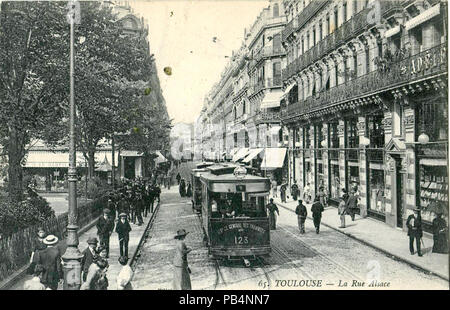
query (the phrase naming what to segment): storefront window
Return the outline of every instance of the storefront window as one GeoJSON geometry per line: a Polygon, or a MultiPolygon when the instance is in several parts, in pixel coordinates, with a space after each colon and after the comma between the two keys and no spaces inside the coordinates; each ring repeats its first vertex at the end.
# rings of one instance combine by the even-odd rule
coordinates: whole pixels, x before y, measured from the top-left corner
{"type": "Polygon", "coordinates": [[[384,131],[382,122],[384,117],[383,114],[369,116],[367,116],[368,130],[370,142],[370,147],[373,148],[383,148],[384,146],[384,139],[385,139],[384,135],[384,131]]]}
{"type": "Polygon", "coordinates": [[[358,148],[359,146],[359,138],[357,128],[357,118],[354,118],[346,120],[346,124],[347,144],[347,148],[358,148]]]}
{"type": "MultiPolygon", "coordinates": [[[[439,208],[448,208],[448,183],[447,166],[436,166],[420,165],[420,206],[426,210],[422,212],[422,217],[423,221],[432,222],[436,215],[435,211],[439,208]]],[[[448,224],[448,215],[443,214],[448,224]]]]}
{"type": "Polygon", "coordinates": [[[448,139],[448,123],[447,106],[446,102],[439,99],[434,100],[430,100],[429,102],[423,102],[419,109],[417,125],[418,125],[417,135],[416,139],[421,133],[425,132],[429,137],[429,141],[432,142],[446,140],[448,139]]]}
{"type": "Polygon", "coordinates": [[[310,131],[309,133],[310,128],[311,127],[307,126],[303,128],[304,136],[304,148],[310,148],[311,141],[310,136],[310,131]]]}
{"type": "Polygon", "coordinates": [[[385,214],[385,202],[384,191],[385,187],[384,176],[384,170],[373,169],[369,169],[369,186],[368,190],[369,196],[369,212],[372,211],[377,212],[375,213],[385,214]]]}
{"type": "Polygon", "coordinates": [[[358,166],[350,166],[348,167],[349,169],[348,180],[349,190],[351,190],[358,186],[359,186],[359,171],[358,166]]]}

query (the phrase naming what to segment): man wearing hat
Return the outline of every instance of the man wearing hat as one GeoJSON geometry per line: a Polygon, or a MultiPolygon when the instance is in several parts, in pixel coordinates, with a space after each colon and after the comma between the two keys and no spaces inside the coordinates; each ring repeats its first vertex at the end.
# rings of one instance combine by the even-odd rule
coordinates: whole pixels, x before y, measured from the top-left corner
{"type": "Polygon", "coordinates": [[[90,266],[97,258],[96,250],[98,242],[97,238],[93,237],[91,237],[87,240],[88,246],[82,253],[83,255],[81,262],[81,269],[83,273],[83,282],[85,282],[87,277],[88,271],[90,266]]]}
{"type": "Polygon", "coordinates": [[[112,233],[114,229],[114,221],[113,221],[109,218],[110,210],[108,209],[104,209],[103,216],[99,218],[99,219],[96,226],[97,228],[97,234],[99,238],[100,242],[100,246],[105,247],[107,252],[107,256],[109,257],[109,242],[110,236],[112,233]]]}
{"type": "Polygon", "coordinates": [[[417,251],[419,257],[423,255],[421,253],[421,249],[420,238],[421,240],[423,234],[422,229],[422,225],[420,212],[420,208],[416,208],[412,210],[415,212],[407,217],[406,225],[408,228],[409,243],[410,251],[411,255],[414,255],[414,239],[416,239],[416,243],[417,251]]]}
{"type": "Polygon", "coordinates": [[[127,219],[127,214],[122,212],[119,216],[119,220],[116,225],[116,229],[115,230],[118,235],[119,241],[120,254],[121,258],[123,256],[128,257],[129,232],[132,230],[130,225],[127,219]]]}
{"type": "Polygon", "coordinates": [[[188,266],[187,255],[191,250],[191,249],[187,247],[184,241],[185,238],[188,233],[183,229],[177,230],[177,235],[173,238],[178,240],[176,247],[174,259],[173,263],[174,265],[174,272],[173,289],[178,290],[191,290],[190,270],[188,266]]]}
{"type": "Polygon", "coordinates": [[[48,287],[53,290],[57,290],[60,279],[63,279],[63,272],[61,262],[61,257],[59,251],[56,246],[58,242],[58,238],[53,235],[48,235],[43,242],[47,247],[46,249],[40,252],[37,264],[43,265],[44,269],[41,282],[48,287]]]}

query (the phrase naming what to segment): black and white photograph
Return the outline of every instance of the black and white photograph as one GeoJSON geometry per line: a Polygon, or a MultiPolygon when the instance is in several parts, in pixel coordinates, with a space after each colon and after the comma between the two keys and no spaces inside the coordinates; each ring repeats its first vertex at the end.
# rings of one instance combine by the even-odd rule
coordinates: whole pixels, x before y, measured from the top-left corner
{"type": "Polygon", "coordinates": [[[279,291],[376,291],[449,290],[448,83],[448,2],[444,0],[224,0],[34,1],[0,0],[0,291],[45,290],[142,290],[172,296],[168,303],[214,309],[220,306],[277,304],[270,294],[279,291]]]}

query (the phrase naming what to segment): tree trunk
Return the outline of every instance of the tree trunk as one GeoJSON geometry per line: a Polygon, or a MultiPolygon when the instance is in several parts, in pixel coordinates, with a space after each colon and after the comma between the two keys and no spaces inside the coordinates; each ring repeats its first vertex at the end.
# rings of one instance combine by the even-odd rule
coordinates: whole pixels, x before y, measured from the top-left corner
{"type": "Polygon", "coordinates": [[[20,134],[17,129],[13,126],[11,126],[9,132],[8,155],[8,162],[9,166],[8,171],[8,179],[9,196],[12,200],[17,202],[22,200],[23,196],[22,182],[23,178],[23,170],[21,164],[25,151],[20,134]]]}
{"type": "Polygon", "coordinates": [[[93,149],[88,150],[88,175],[89,179],[93,179],[94,178],[95,162],[95,149],[93,149]]]}

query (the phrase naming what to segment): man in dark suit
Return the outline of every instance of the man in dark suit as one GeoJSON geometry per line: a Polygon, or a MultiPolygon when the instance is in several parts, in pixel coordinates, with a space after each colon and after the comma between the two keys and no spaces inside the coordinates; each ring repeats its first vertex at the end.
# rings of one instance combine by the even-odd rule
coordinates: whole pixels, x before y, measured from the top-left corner
{"type": "Polygon", "coordinates": [[[99,219],[96,226],[97,228],[97,234],[99,238],[100,242],[100,246],[104,247],[106,249],[107,253],[107,257],[109,257],[109,242],[110,236],[112,233],[114,229],[114,222],[109,218],[110,210],[108,209],[104,209],[104,212],[103,217],[99,218],[99,219]]]}
{"type": "Polygon", "coordinates": [[[316,229],[316,234],[319,234],[320,229],[320,225],[322,214],[323,210],[324,212],[324,208],[323,205],[320,203],[320,199],[317,195],[311,208],[311,209],[313,220],[314,225],[316,229]]]}
{"type": "Polygon", "coordinates": [[[88,271],[90,266],[98,257],[96,250],[98,242],[97,238],[93,237],[91,237],[87,240],[88,246],[82,253],[83,255],[81,262],[81,269],[83,273],[83,282],[85,282],[87,277],[88,271]]]}
{"type": "Polygon", "coordinates": [[[414,239],[416,239],[416,244],[418,256],[420,257],[422,256],[421,249],[420,238],[421,240],[423,234],[422,229],[422,225],[420,212],[420,208],[415,208],[417,209],[413,209],[414,213],[414,214],[409,215],[406,222],[406,225],[408,229],[409,243],[410,251],[411,255],[414,255],[414,239]]]}
{"type": "Polygon", "coordinates": [[[58,238],[53,235],[48,235],[43,241],[47,248],[39,253],[39,256],[37,264],[43,265],[44,269],[41,281],[42,283],[53,290],[57,290],[60,279],[63,279],[63,275],[62,264],[60,253],[56,245],[58,242],[58,238]]]}
{"type": "Polygon", "coordinates": [[[358,203],[357,199],[358,199],[354,192],[352,191],[347,201],[347,209],[353,221],[355,220],[355,214],[358,207],[358,203]]]}

